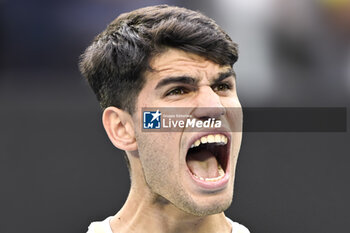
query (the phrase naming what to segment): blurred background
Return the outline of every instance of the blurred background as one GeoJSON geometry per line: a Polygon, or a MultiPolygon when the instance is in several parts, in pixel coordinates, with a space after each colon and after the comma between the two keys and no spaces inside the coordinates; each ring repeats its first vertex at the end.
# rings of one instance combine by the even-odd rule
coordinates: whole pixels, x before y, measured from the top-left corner
{"type": "MultiPolygon", "coordinates": [[[[149,5],[164,4],[181,6],[200,11],[216,20],[240,46],[240,57],[235,67],[238,78],[238,91],[241,102],[246,107],[350,107],[350,0],[253,0],[249,1],[237,0],[148,0],[78,0],[74,1],[0,0],[0,229],[0,233],[35,232],[65,233],[85,232],[91,221],[100,220],[117,212],[125,200],[129,189],[129,177],[121,152],[112,146],[104,132],[101,121],[101,112],[97,101],[78,71],[79,56],[99,32],[119,14],[149,5]]],[[[236,178],[235,192],[233,204],[226,213],[230,218],[247,226],[252,232],[273,233],[312,233],[347,232],[349,218],[350,136],[349,132],[337,133],[244,133],[236,178]]]]}

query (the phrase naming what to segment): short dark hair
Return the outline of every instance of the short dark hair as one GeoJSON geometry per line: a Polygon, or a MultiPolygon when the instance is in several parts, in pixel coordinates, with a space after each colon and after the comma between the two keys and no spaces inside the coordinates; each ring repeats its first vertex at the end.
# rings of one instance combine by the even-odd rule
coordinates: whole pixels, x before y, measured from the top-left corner
{"type": "Polygon", "coordinates": [[[202,56],[220,65],[233,65],[238,58],[238,53],[237,46],[223,30],[211,19],[198,12],[183,8],[165,5],[159,5],[139,9],[131,12],[122,14],[109,24],[105,30],[96,37],[92,43],[81,56],[80,66],[80,70],[83,75],[88,81],[103,109],[109,106],[113,106],[128,111],[131,115],[134,111],[137,97],[145,82],[144,73],[149,68],[149,62],[151,58],[169,48],[175,48],[202,56]]]}

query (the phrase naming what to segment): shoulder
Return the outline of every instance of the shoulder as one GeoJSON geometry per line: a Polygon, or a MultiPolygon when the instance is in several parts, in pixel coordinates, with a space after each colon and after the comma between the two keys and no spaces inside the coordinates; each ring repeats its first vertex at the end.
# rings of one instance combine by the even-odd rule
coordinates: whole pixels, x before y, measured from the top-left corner
{"type": "Polygon", "coordinates": [[[234,222],[230,219],[226,217],[230,224],[231,224],[232,228],[232,233],[250,233],[250,231],[244,226],[243,225],[236,222],[234,222]]]}
{"type": "Polygon", "coordinates": [[[112,216],[105,219],[106,220],[100,221],[92,222],[89,227],[87,233],[113,233],[109,224],[109,222],[112,217],[112,216]]]}

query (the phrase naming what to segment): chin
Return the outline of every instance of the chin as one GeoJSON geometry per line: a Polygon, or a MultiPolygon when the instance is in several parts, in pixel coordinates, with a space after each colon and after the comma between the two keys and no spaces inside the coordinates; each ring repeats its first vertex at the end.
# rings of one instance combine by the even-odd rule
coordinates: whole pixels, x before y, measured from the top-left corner
{"type": "Polygon", "coordinates": [[[209,206],[199,206],[196,208],[190,210],[190,214],[197,216],[206,216],[221,213],[223,212],[231,206],[232,200],[226,201],[228,202],[218,204],[216,203],[209,206]]]}
{"type": "Polygon", "coordinates": [[[177,206],[185,212],[196,216],[206,216],[221,213],[229,208],[232,202],[232,192],[229,196],[228,194],[224,197],[216,197],[214,196],[210,197],[206,197],[200,198],[203,200],[193,200],[190,202],[183,202],[181,206],[177,206]]]}

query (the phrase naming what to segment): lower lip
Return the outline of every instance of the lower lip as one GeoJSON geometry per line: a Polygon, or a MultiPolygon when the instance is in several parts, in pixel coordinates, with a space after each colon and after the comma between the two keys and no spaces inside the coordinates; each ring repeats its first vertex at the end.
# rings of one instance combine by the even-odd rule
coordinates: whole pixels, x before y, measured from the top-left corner
{"type": "Polygon", "coordinates": [[[214,181],[209,181],[201,180],[197,178],[188,170],[188,172],[197,185],[203,189],[213,191],[217,191],[222,189],[225,188],[229,180],[229,173],[227,170],[225,173],[224,178],[223,176],[220,180],[214,181]]]}

